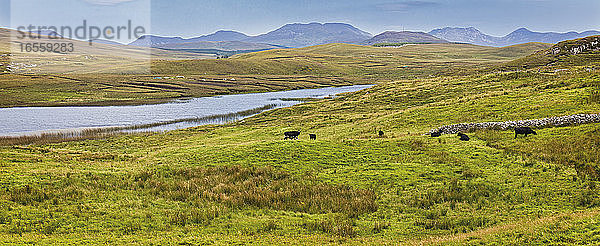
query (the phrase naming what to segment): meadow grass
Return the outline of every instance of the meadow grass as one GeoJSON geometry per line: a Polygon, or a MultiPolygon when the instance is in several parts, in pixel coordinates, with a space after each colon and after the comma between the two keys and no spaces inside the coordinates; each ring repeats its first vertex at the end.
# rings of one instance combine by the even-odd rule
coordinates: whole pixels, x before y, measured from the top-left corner
{"type": "Polygon", "coordinates": [[[423,135],[432,128],[455,123],[516,120],[585,113],[598,113],[600,105],[588,99],[600,76],[597,71],[574,68],[567,72],[553,73],[527,71],[399,80],[382,83],[369,89],[332,98],[265,112],[242,121],[219,126],[212,125],[158,134],[134,134],[103,139],[50,144],[17,145],[0,147],[0,181],[3,185],[0,195],[0,231],[2,243],[19,244],[27,242],[89,244],[299,244],[320,245],[518,243],[595,243],[593,235],[600,201],[598,194],[598,124],[540,129],[537,136],[515,139],[511,131],[482,131],[471,133],[472,141],[463,142],[453,135],[432,138],[423,135]],[[283,141],[283,132],[297,129],[303,133],[298,141],[283,141]],[[318,141],[307,140],[307,133],[318,134],[318,141]],[[377,135],[380,129],[385,132],[384,138],[377,135]]]}
{"type": "MultiPolygon", "coordinates": [[[[115,75],[96,76],[74,75],[59,79],[83,85],[91,81],[130,102],[140,102],[129,93],[149,90],[181,96],[192,95],[208,88],[227,93],[324,86],[328,84],[377,83],[375,87],[338,97],[304,103],[290,108],[275,109],[244,120],[219,126],[211,125],[157,134],[131,134],[106,138],[48,144],[13,145],[0,147],[0,244],[208,244],[293,245],[502,244],[593,244],[598,242],[597,227],[599,198],[598,154],[600,123],[538,130],[539,135],[516,139],[509,131],[477,131],[469,134],[473,139],[466,143],[451,134],[434,139],[423,135],[431,129],[448,124],[531,119],[586,113],[598,113],[600,106],[595,98],[600,72],[585,65],[572,65],[565,71],[554,71],[552,67],[524,70],[509,66],[497,65],[548,45],[532,44],[501,48],[490,48],[468,45],[430,45],[384,48],[334,44],[291,50],[278,50],[240,55],[231,59],[215,61],[158,61],[154,65],[160,75],[186,74],[186,80],[164,79],[129,74],[127,80],[115,75]],[[291,130],[302,131],[299,141],[285,141],[282,134],[291,130]],[[306,140],[309,133],[317,134],[319,141],[306,140]],[[101,82],[112,77],[113,83],[101,82]],[[199,84],[195,89],[185,84],[199,84]]],[[[108,103],[107,98],[96,93],[98,103],[108,103]]],[[[167,97],[159,93],[150,101],[167,97]]],[[[37,97],[41,104],[47,103],[43,97],[37,97]]]]}

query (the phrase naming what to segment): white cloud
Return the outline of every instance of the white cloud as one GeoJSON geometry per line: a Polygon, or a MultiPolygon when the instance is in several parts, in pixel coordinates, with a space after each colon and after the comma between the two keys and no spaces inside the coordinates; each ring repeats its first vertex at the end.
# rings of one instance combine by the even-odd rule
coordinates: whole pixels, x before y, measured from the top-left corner
{"type": "Polygon", "coordinates": [[[121,3],[134,1],[136,0],[84,0],[87,2],[98,5],[116,5],[121,3]]]}

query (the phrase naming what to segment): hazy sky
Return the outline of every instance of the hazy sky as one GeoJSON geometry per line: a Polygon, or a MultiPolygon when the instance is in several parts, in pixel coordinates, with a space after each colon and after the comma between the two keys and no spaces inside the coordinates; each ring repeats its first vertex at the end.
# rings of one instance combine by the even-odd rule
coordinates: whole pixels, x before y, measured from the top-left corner
{"type": "MultiPolygon", "coordinates": [[[[351,24],[363,30],[376,34],[388,30],[410,30],[429,31],[435,28],[450,26],[466,27],[473,26],[487,34],[502,36],[520,27],[525,27],[535,31],[583,31],[593,29],[600,30],[600,0],[435,0],[401,1],[391,0],[367,0],[363,1],[341,0],[253,0],[249,1],[231,0],[151,0],[151,13],[146,10],[140,11],[128,6],[133,2],[150,0],[12,0],[20,3],[27,2],[36,3],[26,13],[17,13],[22,20],[35,17],[56,20],[67,19],[71,12],[80,16],[95,15],[98,19],[98,8],[102,7],[127,9],[118,13],[122,15],[151,16],[151,32],[159,35],[188,37],[211,33],[220,29],[240,31],[252,35],[268,32],[288,23],[329,22],[342,22],[351,24]]],[[[0,26],[9,26],[10,0],[0,0],[0,26]]],[[[114,17],[107,13],[105,19],[109,23],[114,17]]]]}

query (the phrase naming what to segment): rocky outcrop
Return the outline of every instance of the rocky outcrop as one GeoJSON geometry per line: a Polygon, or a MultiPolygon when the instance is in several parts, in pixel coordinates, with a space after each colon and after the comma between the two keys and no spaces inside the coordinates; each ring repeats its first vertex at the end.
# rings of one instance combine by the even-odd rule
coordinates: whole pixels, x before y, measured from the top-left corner
{"type": "Polygon", "coordinates": [[[575,55],[583,53],[593,52],[596,51],[600,51],[600,36],[595,36],[582,39],[578,42],[574,43],[565,43],[565,45],[560,45],[552,47],[549,52],[553,55],[575,55]]]}

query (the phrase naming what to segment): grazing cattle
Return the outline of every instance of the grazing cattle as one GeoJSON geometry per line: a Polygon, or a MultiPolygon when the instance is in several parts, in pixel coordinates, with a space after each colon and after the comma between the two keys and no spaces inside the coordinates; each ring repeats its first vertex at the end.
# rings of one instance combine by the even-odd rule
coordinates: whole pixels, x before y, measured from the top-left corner
{"type": "Polygon", "coordinates": [[[470,140],[470,136],[469,138],[466,134],[460,133],[458,133],[458,137],[459,136],[461,141],[468,141],[470,140]]]}
{"type": "Polygon", "coordinates": [[[531,134],[536,135],[538,134],[535,131],[529,127],[517,127],[519,128],[515,128],[515,139],[516,139],[518,135],[525,135],[525,137],[526,137],[531,134]]]}
{"type": "Polygon", "coordinates": [[[442,133],[441,131],[436,131],[438,132],[434,132],[430,134],[432,138],[433,137],[439,137],[443,134],[442,133]]]}
{"type": "Polygon", "coordinates": [[[300,135],[300,132],[298,131],[288,131],[290,132],[286,132],[284,133],[285,137],[284,140],[289,140],[287,139],[293,140],[297,140],[299,135],[300,135]]]}
{"type": "Polygon", "coordinates": [[[316,134],[309,134],[310,140],[316,140],[317,137],[316,134]]]}
{"type": "Polygon", "coordinates": [[[380,130],[378,134],[379,134],[379,137],[383,137],[384,136],[384,132],[380,130]]]}

